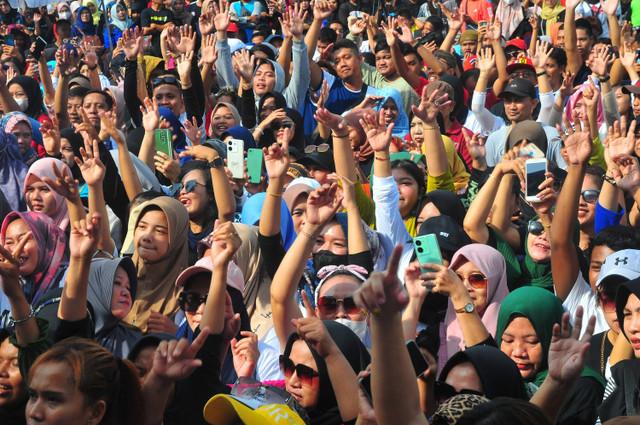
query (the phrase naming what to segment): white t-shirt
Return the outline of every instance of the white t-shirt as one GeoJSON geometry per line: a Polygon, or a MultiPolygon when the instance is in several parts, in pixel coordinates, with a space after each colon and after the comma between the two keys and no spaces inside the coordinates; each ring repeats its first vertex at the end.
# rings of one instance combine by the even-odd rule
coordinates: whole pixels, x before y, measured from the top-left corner
{"type": "Polygon", "coordinates": [[[580,272],[578,277],[571,291],[563,303],[564,309],[570,313],[572,325],[578,306],[582,306],[584,311],[583,318],[583,328],[581,333],[581,337],[586,329],[586,323],[593,314],[596,318],[594,335],[608,330],[609,328],[601,309],[599,308],[596,295],[593,291],[588,283],[584,279],[580,272]]]}

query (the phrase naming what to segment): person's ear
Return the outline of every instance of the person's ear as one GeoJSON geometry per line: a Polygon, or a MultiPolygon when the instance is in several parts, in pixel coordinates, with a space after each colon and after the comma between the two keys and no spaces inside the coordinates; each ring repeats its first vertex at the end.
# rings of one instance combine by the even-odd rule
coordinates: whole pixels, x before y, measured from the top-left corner
{"type": "Polygon", "coordinates": [[[539,102],[539,100],[537,99],[532,99],[532,105],[534,110],[537,106],[539,102]]]}
{"type": "Polygon", "coordinates": [[[99,424],[102,420],[106,412],[106,403],[103,399],[98,401],[89,407],[90,411],[90,415],[88,421],[89,425],[95,425],[99,424]]]}

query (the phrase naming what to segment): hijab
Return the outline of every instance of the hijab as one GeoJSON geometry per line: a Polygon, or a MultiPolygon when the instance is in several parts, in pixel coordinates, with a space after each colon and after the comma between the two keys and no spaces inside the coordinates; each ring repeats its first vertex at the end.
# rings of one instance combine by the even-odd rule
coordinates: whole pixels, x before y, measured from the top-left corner
{"type": "Polygon", "coordinates": [[[258,103],[258,115],[261,110],[263,106],[265,101],[270,98],[274,98],[276,110],[277,109],[287,108],[287,104],[285,99],[283,95],[279,92],[273,91],[269,91],[262,95],[258,103]]]}
{"type": "Polygon", "coordinates": [[[124,320],[146,331],[151,309],[172,318],[179,309],[178,301],[179,289],[174,285],[179,274],[188,266],[188,240],[189,218],[187,209],[178,201],[165,195],[146,202],[133,209],[130,216],[127,235],[123,247],[123,253],[129,252],[133,249],[132,259],[137,271],[138,286],[136,299],[129,314],[124,320]],[[169,229],[169,246],[164,256],[154,263],[148,263],[140,257],[133,244],[135,230],[140,219],[151,207],[159,208],[166,216],[169,229]]]}
{"type": "Polygon", "coordinates": [[[563,27],[564,23],[565,22],[555,22],[549,26],[549,33],[553,47],[557,45],[557,38],[561,27],[563,27]]]}
{"type": "Polygon", "coordinates": [[[499,3],[495,12],[495,16],[499,18],[502,23],[502,34],[506,40],[508,40],[523,20],[524,16],[522,4],[519,0],[501,0],[499,3]]]}
{"type": "Polygon", "coordinates": [[[439,80],[447,83],[453,88],[454,92],[454,98],[455,104],[454,108],[452,112],[455,117],[462,126],[466,122],[469,110],[465,103],[464,98],[464,88],[461,81],[457,76],[448,74],[443,76],[439,80]]]}
{"type": "Polygon", "coordinates": [[[562,5],[560,0],[556,0],[553,7],[548,7],[544,1],[541,9],[540,18],[545,21],[546,21],[546,25],[544,34],[551,34],[551,25],[556,23],[558,19],[558,15],[565,11],[565,7],[562,5]]]}
{"type": "Polygon", "coordinates": [[[111,19],[111,24],[123,32],[127,29],[133,26],[133,23],[126,13],[126,9],[124,9],[123,5],[119,4],[115,4],[110,7],[111,19]],[[123,8],[125,11],[126,16],[125,20],[120,20],[117,15],[118,7],[123,8]]]}
{"type": "Polygon", "coordinates": [[[27,116],[34,119],[38,119],[40,115],[46,113],[43,104],[43,96],[38,82],[33,78],[28,76],[20,75],[15,77],[8,83],[8,87],[14,84],[20,85],[25,92],[29,100],[28,108],[24,112],[27,116]]]}
{"type": "MultiPolygon", "coordinates": [[[[255,74],[260,66],[266,63],[270,64],[275,74],[275,83],[274,87],[271,92],[282,93],[285,89],[285,74],[284,70],[280,64],[270,59],[261,59],[257,63],[253,73],[255,79],[255,74]]],[[[255,88],[254,93],[256,103],[259,103],[261,99],[255,93],[255,88]]],[[[268,91],[263,97],[269,93],[268,91]]]]}
{"type": "MultiPolygon", "coordinates": [[[[573,116],[572,114],[576,104],[582,97],[585,89],[591,85],[587,83],[576,87],[574,93],[570,96],[568,100],[565,108],[565,112],[567,116],[568,121],[573,124],[573,116]]],[[[604,115],[602,102],[602,98],[599,91],[596,93],[598,97],[597,108],[597,119],[598,129],[604,122],[604,115]]]]}
{"type": "Polygon", "coordinates": [[[87,298],[94,310],[95,335],[94,339],[118,358],[126,358],[129,352],[143,335],[123,325],[122,321],[113,315],[111,311],[111,304],[114,288],[114,281],[117,268],[122,267],[128,275],[130,286],[131,300],[135,300],[137,288],[137,274],[134,264],[129,257],[114,259],[98,258],[92,259],[89,275],[87,298]]]}
{"type": "MultiPolygon", "coordinates": [[[[318,403],[315,407],[305,409],[311,419],[310,425],[338,425],[343,424],[325,360],[307,343],[309,349],[316,363],[319,379],[318,403]]],[[[356,335],[349,328],[335,321],[322,321],[329,334],[356,374],[367,367],[371,360],[369,353],[364,345],[356,335]]],[[[299,338],[298,333],[292,333],[289,338],[282,355],[289,357],[293,345],[299,338]]]]}
{"type": "MultiPolygon", "coordinates": [[[[0,119],[0,126],[8,133],[12,133],[14,128],[19,123],[25,123],[33,133],[31,121],[28,116],[22,112],[14,111],[3,115],[0,119]]],[[[28,166],[32,165],[39,158],[34,148],[31,145],[26,152],[22,156],[23,162],[28,166]]]]}
{"type": "MultiPolygon", "coordinates": [[[[495,249],[487,245],[479,244],[471,244],[465,246],[457,251],[452,258],[449,268],[454,270],[467,261],[473,263],[487,278],[487,287],[486,306],[481,316],[481,320],[491,336],[495,337],[500,305],[508,294],[506,274],[506,264],[503,256],[495,249]]],[[[440,338],[441,342],[438,354],[438,363],[443,365],[457,352],[465,349],[464,337],[460,328],[453,304],[449,298],[445,319],[441,326],[440,338]]]]}
{"type": "Polygon", "coordinates": [[[440,381],[445,381],[450,371],[456,366],[469,361],[475,369],[480,379],[485,396],[490,399],[494,399],[497,397],[507,397],[528,400],[522,376],[517,366],[513,360],[499,349],[495,347],[486,345],[481,345],[468,348],[457,353],[447,361],[443,368],[439,378],[440,381]]]}
{"type": "MultiPolygon", "coordinates": [[[[261,192],[250,197],[244,204],[242,208],[241,223],[253,226],[257,225],[260,221],[265,199],[267,195],[265,192],[261,192]]],[[[293,243],[296,237],[292,217],[285,201],[281,199],[280,223],[280,230],[284,249],[288,250],[293,243]]]]}
{"type": "Polygon", "coordinates": [[[244,150],[247,151],[248,149],[255,148],[255,140],[251,132],[246,128],[242,126],[238,125],[230,128],[223,133],[220,138],[223,140],[228,136],[230,136],[235,139],[239,139],[243,140],[244,144],[244,150]]]}
{"type": "Polygon", "coordinates": [[[378,90],[377,95],[384,98],[376,105],[374,109],[379,112],[384,104],[390,99],[392,99],[397,107],[398,111],[398,115],[394,124],[392,135],[402,138],[409,133],[410,129],[408,117],[404,110],[402,96],[398,90],[390,87],[385,87],[378,90]]]}
{"type": "Polygon", "coordinates": [[[176,0],[173,0],[171,6],[171,11],[174,13],[174,17],[178,25],[187,25],[191,24],[192,16],[186,8],[187,4],[185,4],[183,11],[179,13],[175,11],[174,7],[175,1],[176,0]]]}
{"type": "MultiPolygon", "coordinates": [[[[185,150],[187,145],[186,141],[186,137],[183,131],[181,130],[183,127],[177,116],[169,109],[165,107],[159,107],[158,111],[160,115],[164,120],[168,122],[171,128],[172,134],[175,138],[173,141],[174,150],[179,153],[185,150]]],[[[181,161],[181,165],[183,164],[181,161]]]]}
{"type": "MultiPolygon", "coordinates": [[[[88,8],[88,4],[93,4],[95,7],[96,13],[92,14],[93,20],[93,24],[97,27],[100,23],[100,21],[102,14],[96,0],[84,0],[83,5],[84,6],[88,8]]],[[[79,8],[78,13],[78,18],[80,15],[80,9],[79,8]]]]}
{"type": "Polygon", "coordinates": [[[633,294],[640,298],[640,277],[632,280],[627,281],[619,285],[617,291],[615,300],[616,302],[616,315],[622,332],[625,337],[629,339],[624,330],[624,309],[627,303],[629,296],[633,294]]]}
{"type": "MultiPolygon", "coordinates": [[[[303,154],[306,143],[306,137],[304,133],[304,123],[301,115],[297,110],[286,107],[283,110],[288,118],[295,124],[293,137],[289,143],[289,147],[296,151],[295,154],[303,154]]],[[[276,143],[276,136],[270,128],[264,134],[259,140],[258,147],[268,147],[275,143],[276,143]]]]}
{"type": "Polygon", "coordinates": [[[28,170],[28,167],[23,163],[21,154],[18,146],[16,137],[12,134],[0,129],[0,189],[7,200],[12,210],[26,210],[26,203],[25,203],[22,190],[28,170]]]}
{"type": "Polygon", "coordinates": [[[97,34],[97,29],[94,20],[86,23],[81,20],[81,16],[82,12],[86,9],[90,14],[90,9],[85,6],[81,6],[77,11],[77,18],[75,22],[72,27],[72,37],[78,37],[82,38],[84,35],[93,36],[97,34]]]}
{"type": "Polygon", "coordinates": [[[212,132],[214,122],[213,117],[218,109],[223,106],[227,107],[233,115],[234,119],[234,126],[241,125],[241,117],[237,109],[233,104],[226,102],[218,102],[213,109],[211,113],[211,117],[209,129],[209,136],[213,137],[213,130],[212,132]]]}
{"type": "Polygon", "coordinates": [[[38,248],[38,261],[34,270],[31,275],[23,277],[26,282],[23,286],[27,300],[34,306],[48,289],[53,289],[52,285],[69,262],[69,253],[66,236],[62,229],[47,215],[37,212],[12,212],[4,219],[0,233],[0,243],[5,244],[7,228],[12,221],[22,219],[31,231],[38,248]]]}
{"type": "Polygon", "coordinates": [[[421,204],[425,206],[427,202],[433,203],[440,213],[441,215],[450,217],[455,221],[458,226],[463,227],[463,223],[466,211],[459,197],[451,191],[445,190],[434,190],[425,194],[423,198],[424,203],[421,204]]]}
{"type": "Polygon", "coordinates": [[[103,89],[108,92],[112,95],[115,100],[115,105],[117,121],[117,128],[123,131],[126,135],[127,124],[130,120],[130,115],[125,102],[124,92],[117,86],[108,86],[103,89]]]}
{"type": "MultiPolygon", "coordinates": [[[[553,332],[553,328],[556,323],[561,323],[564,310],[561,302],[554,294],[544,289],[530,286],[526,286],[517,289],[510,293],[503,301],[499,312],[496,339],[499,348],[502,341],[502,336],[511,321],[514,317],[523,316],[529,320],[535,331],[542,348],[543,358],[540,368],[532,382],[535,387],[534,392],[540,387],[548,372],[548,354],[553,332]]],[[[593,377],[603,385],[602,377],[587,366],[581,376],[593,377]]]]}
{"type": "MultiPolygon", "coordinates": [[[[81,158],[80,147],[84,148],[84,142],[82,136],[78,133],[76,133],[74,128],[60,129],[60,134],[61,138],[67,139],[70,143],[74,152],[74,156],[81,158]]],[[[79,181],[80,185],[84,184],[84,179],[81,172],[79,168],[75,161],[71,164],[70,168],[74,179],[79,181]]]]}
{"type": "MultiPolygon", "coordinates": [[[[44,183],[43,178],[44,176],[56,182],[56,176],[53,171],[52,164],[62,173],[65,168],[67,171],[67,175],[71,176],[72,174],[68,166],[60,160],[53,158],[44,158],[37,161],[29,168],[24,185],[24,193],[26,194],[29,181],[31,176],[44,183]]],[[[45,184],[53,194],[56,206],[56,210],[50,216],[56,225],[58,225],[62,230],[66,230],[69,223],[69,218],[68,209],[65,197],[56,192],[51,186],[46,183],[45,184]]]]}

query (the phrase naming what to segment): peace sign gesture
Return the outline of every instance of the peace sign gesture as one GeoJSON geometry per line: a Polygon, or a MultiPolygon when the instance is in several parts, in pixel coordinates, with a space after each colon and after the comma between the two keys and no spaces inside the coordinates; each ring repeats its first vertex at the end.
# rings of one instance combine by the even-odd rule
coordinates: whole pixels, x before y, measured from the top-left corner
{"type": "Polygon", "coordinates": [[[18,260],[26,244],[33,235],[30,231],[19,237],[17,244],[14,243],[15,248],[11,251],[5,246],[0,243],[0,256],[2,257],[0,260],[0,277],[2,277],[2,290],[9,299],[14,295],[18,295],[22,290],[19,283],[20,271],[20,261],[18,260]]]}

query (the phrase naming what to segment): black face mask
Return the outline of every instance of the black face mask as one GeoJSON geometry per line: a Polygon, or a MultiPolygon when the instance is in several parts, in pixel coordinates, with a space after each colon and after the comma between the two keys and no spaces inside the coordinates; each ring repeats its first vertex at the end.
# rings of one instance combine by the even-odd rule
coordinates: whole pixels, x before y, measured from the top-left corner
{"type": "Polygon", "coordinates": [[[339,266],[348,264],[348,255],[337,255],[327,250],[322,250],[313,254],[312,260],[314,269],[316,273],[324,266],[333,265],[339,266]]]}

